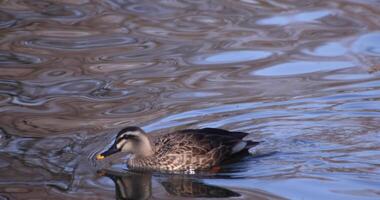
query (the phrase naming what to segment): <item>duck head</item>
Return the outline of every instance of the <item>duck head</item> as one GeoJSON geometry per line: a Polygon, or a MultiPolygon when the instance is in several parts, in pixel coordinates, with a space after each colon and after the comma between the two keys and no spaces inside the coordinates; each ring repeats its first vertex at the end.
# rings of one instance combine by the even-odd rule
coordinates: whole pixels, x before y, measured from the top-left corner
{"type": "Polygon", "coordinates": [[[106,157],[119,152],[123,152],[128,154],[132,154],[133,156],[142,157],[149,156],[153,154],[153,151],[152,146],[148,137],[142,129],[138,127],[127,127],[123,129],[117,134],[117,135],[113,144],[108,150],[102,153],[97,155],[96,158],[97,160],[101,160],[105,158],[106,157]]]}

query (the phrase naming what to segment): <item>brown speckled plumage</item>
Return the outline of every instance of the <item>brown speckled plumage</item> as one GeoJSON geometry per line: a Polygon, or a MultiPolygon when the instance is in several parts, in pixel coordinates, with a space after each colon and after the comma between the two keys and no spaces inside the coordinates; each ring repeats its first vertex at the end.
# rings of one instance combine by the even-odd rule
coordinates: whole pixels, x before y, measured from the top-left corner
{"type": "Polygon", "coordinates": [[[128,167],[136,169],[147,169],[171,171],[176,170],[192,170],[207,169],[220,164],[224,160],[232,154],[232,148],[238,143],[242,142],[242,138],[246,136],[248,133],[236,132],[231,132],[221,129],[206,128],[202,129],[192,129],[179,131],[154,137],[150,136],[150,140],[153,147],[153,155],[142,157],[136,157],[128,160],[128,167]]]}

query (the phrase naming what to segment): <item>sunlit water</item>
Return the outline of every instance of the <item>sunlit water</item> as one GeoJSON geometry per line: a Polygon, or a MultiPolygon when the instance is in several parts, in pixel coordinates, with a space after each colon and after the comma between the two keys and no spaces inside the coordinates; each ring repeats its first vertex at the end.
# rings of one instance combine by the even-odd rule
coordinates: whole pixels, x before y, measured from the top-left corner
{"type": "Polygon", "coordinates": [[[84,0],[54,1],[2,0],[0,7],[0,199],[82,199],[151,198],[160,199],[194,197],[202,198],[215,197],[252,199],[380,199],[380,72],[380,2],[375,0],[307,1],[274,0],[208,1],[164,0],[156,1],[126,1],[118,0],[98,1],[84,0]],[[122,156],[98,162],[94,161],[94,155],[109,146],[116,131],[128,125],[142,126],[147,132],[162,132],[187,128],[216,127],[249,132],[249,139],[262,141],[261,145],[250,150],[251,155],[237,162],[223,165],[219,174],[202,173],[190,175],[152,173],[138,173],[123,171],[122,156]]]}

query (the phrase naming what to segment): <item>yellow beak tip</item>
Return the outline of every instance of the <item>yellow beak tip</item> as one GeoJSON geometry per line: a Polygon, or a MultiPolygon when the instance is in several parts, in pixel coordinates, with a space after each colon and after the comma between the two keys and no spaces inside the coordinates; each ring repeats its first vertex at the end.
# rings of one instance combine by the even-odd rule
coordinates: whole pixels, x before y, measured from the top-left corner
{"type": "Polygon", "coordinates": [[[96,160],[101,160],[105,158],[105,157],[99,154],[96,156],[96,160]]]}

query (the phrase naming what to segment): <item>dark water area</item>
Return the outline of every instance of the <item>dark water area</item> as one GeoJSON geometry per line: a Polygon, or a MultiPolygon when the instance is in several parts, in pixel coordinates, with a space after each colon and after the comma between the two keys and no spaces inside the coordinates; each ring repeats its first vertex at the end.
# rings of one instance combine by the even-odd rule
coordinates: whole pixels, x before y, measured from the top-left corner
{"type": "Polygon", "coordinates": [[[139,1],[105,0],[53,0],[49,1],[1,0],[0,8],[0,199],[147,199],[218,198],[247,199],[380,199],[380,2],[373,0],[298,1],[294,0],[224,0],[216,1],[173,0],[139,1]],[[190,174],[139,173],[126,170],[120,155],[97,163],[93,157],[108,146],[119,129],[131,125],[140,126],[148,132],[157,133],[188,128],[214,127],[251,133],[247,138],[264,142],[250,150],[251,154],[236,162],[225,164],[219,173],[190,174]]]}

